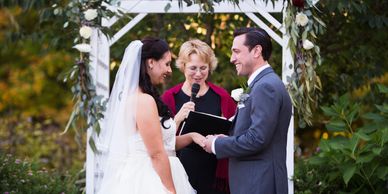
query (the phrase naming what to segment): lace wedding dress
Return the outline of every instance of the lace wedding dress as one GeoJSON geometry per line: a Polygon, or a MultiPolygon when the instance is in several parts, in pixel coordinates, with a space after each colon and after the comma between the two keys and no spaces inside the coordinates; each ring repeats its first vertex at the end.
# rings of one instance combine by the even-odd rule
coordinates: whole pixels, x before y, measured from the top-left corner
{"type": "MultiPolygon", "coordinates": [[[[140,134],[137,132],[130,136],[128,140],[129,148],[129,152],[125,161],[121,162],[120,172],[115,175],[115,177],[110,179],[109,182],[101,186],[99,193],[102,194],[165,194],[169,193],[162,183],[160,178],[154,169],[152,163],[140,134]]],[[[165,148],[168,154],[174,183],[177,194],[195,194],[196,192],[191,186],[188,180],[188,177],[181,163],[175,154],[175,137],[176,127],[175,122],[171,119],[167,120],[163,125],[170,128],[167,129],[161,128],[163,136],[163,140],[165,148]]]]}

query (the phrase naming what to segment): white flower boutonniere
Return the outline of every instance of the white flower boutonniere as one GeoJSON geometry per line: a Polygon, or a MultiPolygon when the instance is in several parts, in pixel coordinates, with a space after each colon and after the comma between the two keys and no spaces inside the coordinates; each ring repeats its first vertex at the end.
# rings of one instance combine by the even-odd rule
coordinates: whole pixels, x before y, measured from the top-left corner
{"type": "Polygon", "coordinates": [[[250,91],[248,87],[244,88],[246,89],[242,88],[238,88],[231,91],[231,95],[233,99],[237,102],[238,102],[238,105],[237,105],[239,109],[245,107],[245,102],[249,97],[249,91],[250,91]]]}
{"type": "Polygon", "coordinates": [[[243,88],[238,88],[231,91],[231,97],[237,102],[241,101],[240,100],[241,95],[243,92],[243,88]]]}

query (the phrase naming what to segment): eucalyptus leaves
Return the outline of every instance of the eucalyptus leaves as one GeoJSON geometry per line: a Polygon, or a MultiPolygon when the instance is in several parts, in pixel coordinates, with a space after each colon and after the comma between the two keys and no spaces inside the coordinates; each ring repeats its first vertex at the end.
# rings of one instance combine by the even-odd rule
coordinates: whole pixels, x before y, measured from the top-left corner
{"type": "MultiPolygon", "coordinates": [[[[106,102],[102,96],[97,95],[92,78],[89,72],[90,66],[89,61],[89,53],[91,49],[89,42],[93,32],[93,28],[101,29],[101,18],[107,16],[112,13],[102,6],[103,2],[109,3],[109,1],[101,0],[72,0],[63,8],[54,5],[54,14],[65,14],[68,18],[63,27],[66,28],[72,27],[78,32],[74,39],[74,44],[73,48],[78,50],[80,53],[74,64],[66,74],[64,80],[66,82],[70,82],[73,84],[71,89],[73,93],[75,104],[64,133],[71,127],[79,134],[79,128],[84,131],[87,129],[92,129],[93,134],[100,134],[100,126],[99,122],[103,117],[103,112],[105,109],[106,102]]],[[[93,150],[96,150],[93,138],[89,138],[89,142],[93,150]]]]}
{"type": "Polygon", "coordinates": [[[325,24],[319,19],[315,5],[317,1],[315,0],[288,0],[287,13],[285,20],[286,31],[290,38],[288,46],[290,47],[294,60],[294,72],[291,77],[287,77],[290,84],[288,86],[288,90],[292,99],[292,102],[299,118],[299,126],[303,128],[307,124],[312,126],[312,117],[313,110],[317,108],[319,95],[322,87],[320,79],[315,70],[316,66],[321,64],[320,49],[315,43],[319,34],[322,34],[325,27],[325,24]]]}

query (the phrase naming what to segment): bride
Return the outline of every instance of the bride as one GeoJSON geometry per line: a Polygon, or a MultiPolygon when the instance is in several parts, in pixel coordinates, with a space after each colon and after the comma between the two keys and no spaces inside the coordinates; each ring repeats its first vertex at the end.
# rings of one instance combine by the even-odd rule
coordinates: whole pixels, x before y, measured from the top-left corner
{"type": "Polygon", "coordinates": [[[163,40],[155,38],[147,38],[140,41],[134,41],[127,47],[121,64],[116,76],[114,85],[109,100],[104,123],[104,128],[97,140],[97,146],[99,153],[96,157],[98,162],[97,169],[102,177],[96,184],[96,193],[103,194],[127,193],[132,194],[165,194],[169,193],[186,194],[196,193],[189,183],[187,175],[181,163],[175,155],[175,150],[194,142],[201,145],[205,138],[197,133],[191,133],[176,137],[176,127],[188,113],[187,109],[179,113],[175,120],[172,119],[168,107],[159,99],[159,94],[155,86],[164,82],[165,78],[171,73],[171,53],[167,43],[163,40]]]}

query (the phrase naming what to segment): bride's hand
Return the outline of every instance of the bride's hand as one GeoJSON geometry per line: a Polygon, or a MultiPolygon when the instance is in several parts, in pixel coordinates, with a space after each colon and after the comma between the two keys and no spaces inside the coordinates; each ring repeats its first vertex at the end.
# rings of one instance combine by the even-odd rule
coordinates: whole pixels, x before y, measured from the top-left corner
{"type": "Polygon", "coordinates": [[[168,191],[167,190],[167,194],[176,194],[176,192],[168,191]]]}
{"type": "Polygon", "coordinates": [[[175,188],[173,191],[168,190],[166,186],[164,186],[164,190],[166,193],[167,194],[176,194],[175,188]]]}
{"type": "Polygon", "coordinates": [[[190,135],[193,141],[194,142],[199,145],[199,146],[204,147],[205,143],[204,145],[204,141],[207,139],[205,137],[198,133],[194,132],[191,132],[193,133],[190,133],[190,135]]]}

